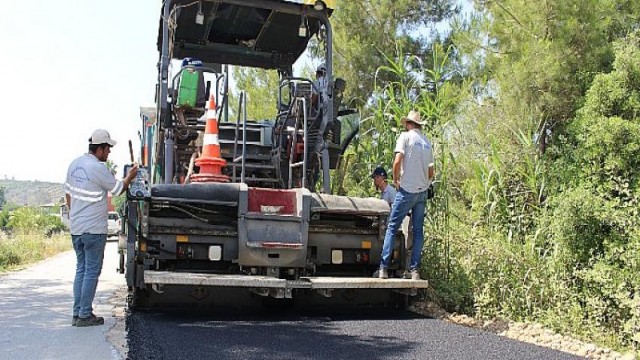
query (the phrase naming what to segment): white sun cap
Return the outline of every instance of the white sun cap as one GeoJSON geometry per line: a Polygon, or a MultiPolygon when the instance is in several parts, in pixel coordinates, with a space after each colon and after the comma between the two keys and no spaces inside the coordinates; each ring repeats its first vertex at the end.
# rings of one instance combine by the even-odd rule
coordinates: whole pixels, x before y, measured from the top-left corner
{"type": "Polygon", "coordinates": [[[96,144],[94,145],[103,144],[107,144],[111,146],[115,146],[117,142],[115,140],[111,139],[109,132],[103,129],[96,129],[92,134],[90,139],[89,140],[90,144],[96,144]]]}

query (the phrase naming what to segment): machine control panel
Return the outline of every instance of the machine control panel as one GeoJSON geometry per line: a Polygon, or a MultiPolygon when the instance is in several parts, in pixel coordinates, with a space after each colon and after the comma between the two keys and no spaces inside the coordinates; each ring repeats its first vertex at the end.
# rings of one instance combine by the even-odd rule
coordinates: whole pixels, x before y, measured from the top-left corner
{"type": "MultiPolygon", "coordinates": [[[[128,190],[128,198],[142,198],[150,196],[149,183],[149,175],[148,171],[146,167],[139,167],[137,174],[134,180],[130,184],[128,190]]],[[[124,169],[124,173],[127,174],[131,165],[126,165],[124,169]]]]}

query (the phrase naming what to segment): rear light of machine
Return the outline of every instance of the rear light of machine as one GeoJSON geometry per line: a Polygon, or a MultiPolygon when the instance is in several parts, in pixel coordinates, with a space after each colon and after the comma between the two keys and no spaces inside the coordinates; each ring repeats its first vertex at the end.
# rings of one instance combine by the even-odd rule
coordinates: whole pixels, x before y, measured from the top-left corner
{"type": "Polygon", "coordinates": [[[368,250],[357,250],[355,256],[356,254],[356,263],[361,264],[368,264],[370,259],[369,252],[368,250]]]}
{"type": "Polygon", "coordinates": [[[342,264],[343,262],[343,252],[344,251],[335,249],[331,251],[331,260],[332,264],[342,264]]]}
{"type": "Polygon", "coordinates": [[[208,256],[210,261],[218,261],[222,260],[222,246],[218,245],[211,245],[213,246],[209,246],[208,256]]]}
{"type": "Polygon", "coordinates": [[[194,252],[192,247],[188,244],[178,244],[176,248],[176,257],[179,259],[192,259],[193,257],[194,252]]]}
{"type": "Polygon", "coordinates": [[[370,264],[370,249],[331,249],[331,264],[370,264]]]}

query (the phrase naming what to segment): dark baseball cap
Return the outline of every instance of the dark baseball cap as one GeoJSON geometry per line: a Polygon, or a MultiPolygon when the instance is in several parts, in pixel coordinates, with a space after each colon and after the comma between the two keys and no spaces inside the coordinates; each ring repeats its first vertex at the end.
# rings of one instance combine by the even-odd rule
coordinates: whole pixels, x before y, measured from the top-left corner
{"type": "Polygon", "coordinates": [[[371,178],[374,178],[376,176],[381,176],[385,178],[387,178],[387,173],[385,169],[381,167],[377,167],[373,172],[371,176],[371,178]]]}

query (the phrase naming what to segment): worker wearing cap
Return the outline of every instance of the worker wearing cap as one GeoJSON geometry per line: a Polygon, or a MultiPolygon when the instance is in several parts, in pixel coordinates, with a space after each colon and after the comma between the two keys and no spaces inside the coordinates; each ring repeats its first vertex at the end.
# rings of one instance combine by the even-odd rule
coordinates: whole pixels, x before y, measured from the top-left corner
{"type": "Polygon", "coordinates": [[[384,241],[379,274],[379,278],[387,278],[392,255],[394,238],[407,214],[411,211],[412,217],[412,223],[413,246],[409,268],[412,280],[420,280],[419,272],[424,236],[423,227],[428,189],[435,174],[434,161],[431,142],[422,134],[421,129],[427,122],[420,119],[420,114],[416,111],[411,111],[402,121],[406,131],[398,137],[394,151],[395,155],[393,166],[393,179],[397,194],[391,208],[384,241]]]}
{"type": "Polygon", "coordinates": [[[312,102],[312,106],[316,109],[318,109],[319,105],[318,103],[325,100],[325,87],[327,86],[326,81],[327,81],[326,76],[326,67],[324,63],[318,66],[316,70],[316,80],[313,81],[314,89],[313,87],[312,102]]]}
{"type": "Polygon", "coordinates": [[[67,206],[69,210],[70,230],[77,260],[73,291],[74,297],[72,325],[80,327],[104,324],[104,319],[93,314],[92,304],[95,294],[99,276],[101,272],[107,236],[108,218],[107,193],[110,192],[114,195],[119,195],[126,189],[137,174],[137,165],[133,165],[123,180],[117,180],[104,163],[108,158],[111,147],[116,146],[116,141],[112,139],[106,130],[99,129],[93,132],[89,140],[89,152],[74,160],[69,167],[64,187],[67,206]]]}
{"type": "Polygon", "coordinates": [[[388,184],[387,177],[388,179],[387,173],[385,169],[381,167],[377,167],[372,173],[371,177],[377,190],[381,192],[380,198],[384,200],[391,206],[394,200],[396,195],[396,191],[394,187],[388,184]]]}

